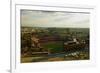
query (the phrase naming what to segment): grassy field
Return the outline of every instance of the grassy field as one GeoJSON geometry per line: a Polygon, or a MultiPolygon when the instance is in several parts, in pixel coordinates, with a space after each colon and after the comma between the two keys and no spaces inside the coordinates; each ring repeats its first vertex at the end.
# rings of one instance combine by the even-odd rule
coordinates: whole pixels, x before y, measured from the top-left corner
{"type": "Polygon", "coordinates": [[[49,41],[51,42],[42,43],[43,48],[45,48],[49,50],[53,50],[55,52],[62,52],[64,48],[63,47],[63,42],[61,41],[49,41]]]}

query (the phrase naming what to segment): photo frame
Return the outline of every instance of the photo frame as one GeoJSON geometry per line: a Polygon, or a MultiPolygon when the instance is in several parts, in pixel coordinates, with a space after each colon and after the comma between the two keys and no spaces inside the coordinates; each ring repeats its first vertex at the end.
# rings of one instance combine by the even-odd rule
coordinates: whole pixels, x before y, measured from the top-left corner
{"type": "MultiPolygon", "coordinates": [[[[94,19],[95,15],[95,11],[94,7],[90,6],[79,6],[75,5],[57,4],[48,4],[48,5],[44,3],[35,3],[31,1],[27,2],[28,1],[17,1],[15,0],[11,2],[11,38],[11,71],[12,73],[25,72],[31,72],[47,70],[62,69],[81,67],[95,66],[96,61],[95,54],[96,53],[95,46],[95,27],[94,23],[95,21],[94,19]],[[48,33],[42,33],[42,36],[46,36],[47,38],[47,35],[55,35],[49,32],[53,31],[51,32],[56,32],[55,34],[59,33],[58,34],[60,37],[60,39],[65,38],[60,36],[62,36],[62,32],[65,31],[65,27],[66,28],[71,28],[66,30],[70,30],[70,34],[71,32],[72,34],[77,32],[76,31],[76,30],[82,32],[80,31],[84,32],[85,31],[87,36],[87,32],[89,36],[89,43],[88,47],[89,47],[88,55],[89,55],[87,59],[86,57],[86,60],[80,58],[78,59],[73,60],[73,58],[67,57],[68,58],[67,61],[64,55],[64,59],[62,62],[62,58],[59,58],[57,56],[56,60],[55,59],[56,58],[51,59],[51,57],[50,57],[49,61],[46,57],[45,61],[39,59],[39,61],[34,62],[32,58],[32,62],[28,60],[22,58],[23,54],[22,53],[21,47],[23,47],[22,42],[23,36],[21,39],[22,33],[21,35],[22,31],[21,32],[22,28],[24,32],[25,29],[22,27],[28,27],[32,27],[31,32],[33,28],[34,30],[38,29],[39,31],[44,30],[42,31],[47,31],[48,29],[48,33]],[[28,12],[34,13],[33,14],[34,17],[32,21],[27,19],[28,18],[32,18],[31,17],[33,15],[28,12]],[[85,24],[83,20],[88,19],[87,23],[85,24]],[[54,19],[58,19],[55,23],[54,19]],[[82,23],[78,23],[78,21],[82,21],[82,23]],[[70,16],[70,20],[65,20],[69,18],[70,16]],[[81,30],[81,28],[85,28],[86,29],[81,30]],[[74,25],[71,25],[73,21],[74,25]],[[76,29],[74,28],[79,28],[80,26],[80,29],[76,29]],[[53,62],[50,61],[54,60],[56,61],[53,62]],[[24,15],[26,14],[26,18],[23,17],[25,17],[24,15]],[[69,16],[66,16],[66,12],[67,14],[69,16]],[[47,18],[44,16],[48,16],[48,18],[47,18]],[[83,15],[83,14],[87,14],[88,15],[83,15]],[[77,27],[76,24],[76,20],[77,22],[77,27]],[[33,24],[29,24],[27,23],[31,23],[33,24]],[[72,33],[72,31],[74,31],[75,32],[72,33]],[[87,29],[86,28],[89,28],[89,30],[87,29]],[[28,16],[30,14],[30,17],[28,16]],[[48,20],[52,19],[51,20],[51,21],[48,20]],[[62,24],[59,24],[60,22],[62,24]],[[68,23],[70,25],[67,25],[68,23]],[[53,18],[52,15],[54,16],[53,18]],[[64,19],[61,18],[63,17],[64,19]],[[39,24],[41,23],[42,25],[39,24]],[[54,15],[52,14],[56,14],[54,15]],[[65,24],[66,22],[67,24],[65,24]],[[58,60],[60,59],[60,61],[58,60]],[[43,18],[44,17],[44,20],[43,18]],[[39,19],[41,20],[38,20],[39,19]],[[48,22],[45,22],[46,21],[48,22]],[[59,23],[58,22],[59,20],[59,23]],[[58,32],[59,31],[61,32],[58,32]]],[[[53,42],[55,42],[52,44],[56,45],[54,43],[58,43],[58,39],[53,36],[52,37],[54,38],[53,42]],[[56,38],[57,40],[57,42],[54,41],[56,38]]],[[[46,51],[48,56],[48,54],[49,52],[51,56],[52,55],[51,50],[50,52],[46,51]]],[[[40,33],[38,33],[38,37],[42,38],[41,37],[40,33]]],[[[43,40],[51,39],[51,37],[48,38],[43,40]]],[[[42,46],[43,48],[45,44],[42,44],[42,46]]],[[[56,48],[62,47],[62,44],[61,46],[60,46],[56,48]]],[[[50,47],[45,47],[47,48],[52,47],[48,46],[50,47]]],[[[66,43],[65,41],[63,44],[66,43]]],[[[46,43],[48,43],[47,40],[46,43]]],[[[29,29],[31,28],[26,28],[29,29]]],[[[40,50],[39,53],[41,52],[40,50]]],[[[58,53],[57,51],[56,53],[58,53]]],[[[37,55],[36,57],[38,57],[37,55]]],[[[50,40],[49,41],[50,43],[50,40]]],[[[55,55],[55,52],[54,53],[55,55]]]]}

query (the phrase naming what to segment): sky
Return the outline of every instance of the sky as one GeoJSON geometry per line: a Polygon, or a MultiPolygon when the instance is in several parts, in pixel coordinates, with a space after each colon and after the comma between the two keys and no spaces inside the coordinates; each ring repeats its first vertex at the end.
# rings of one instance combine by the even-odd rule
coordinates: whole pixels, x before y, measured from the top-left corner
{"type": "Polygon", "coordinates": [[[43,11],[29,10],[21,10],[21,26],[30,27],[57,27],[72,28],[89,28],[90,18],[90,14],[88,13],[83,13],[69,12],[65,12],[57,11],[59,12],[55,11],[57,12],[53,11],[43,11]]]}

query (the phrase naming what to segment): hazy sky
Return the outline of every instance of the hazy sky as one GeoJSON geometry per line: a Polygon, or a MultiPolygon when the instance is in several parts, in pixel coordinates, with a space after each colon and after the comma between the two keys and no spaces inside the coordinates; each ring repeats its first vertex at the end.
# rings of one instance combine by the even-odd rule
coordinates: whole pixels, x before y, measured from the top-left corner
{"type": "Polygon", "coordinates": [[[80,13],[66,12],[60,12],[46,11],[36,11],[32,10],[34,11],[30,10],[21,10],[21,26],[36,27],[64,27],[79,28],[89,28],[89,18],[90,18],[89,14],[85,13],[80,13]]]}

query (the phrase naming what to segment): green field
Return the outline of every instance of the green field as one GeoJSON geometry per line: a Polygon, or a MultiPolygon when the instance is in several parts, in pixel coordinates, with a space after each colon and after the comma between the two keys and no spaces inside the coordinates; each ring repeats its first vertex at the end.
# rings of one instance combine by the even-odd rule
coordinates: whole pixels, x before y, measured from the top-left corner
{"type": "Polygon", "coordinates": [[[43,48],[45,48],[49,50],[53,50],[55,52],[62,52],[64,48],[63,47],[63,42],[61,41],[49,41],[51,42],[42,43],[43,48]]]}

